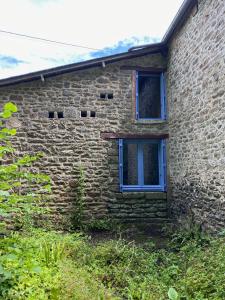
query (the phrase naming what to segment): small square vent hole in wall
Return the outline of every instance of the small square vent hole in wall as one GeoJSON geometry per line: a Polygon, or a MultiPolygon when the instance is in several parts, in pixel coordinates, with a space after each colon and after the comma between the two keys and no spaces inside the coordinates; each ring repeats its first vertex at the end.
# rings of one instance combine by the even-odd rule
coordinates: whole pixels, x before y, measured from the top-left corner
{"type": "Polygon", "coordinates": [[[104,100],[109,99],[113,99],[113,93],[100,93],[100,99],[106,99],[104,100]]]}
{"type": "Polygon", "coordinates": [[[94,111],[90,111],[90,117],[94,117],[92,118],[96,117],[96,112],[94,111]]]}
{"type": "Polygon", "coordinates": [[[108,99],[113,99],[113,93],[108,93],[108,99]]]}
{"type": "Polygon", "coordinates": [[[106,93],[100,93],[100,99],[106,99],[107,95],[106,93]]]}
{"type": "Polygon", "coordinates": [[[51,119],[55,118],[54,117],[54,112],[48,112],[48,117],[51,119]]]}
{"type": "Polygon", "coordinates": [[[63,112],[57,112],[58,118],[61,119],[59,118],[64,118],[64,116],[63,112]]]}
{"type": "Polygon", "coordinates": [[[87,111],[81,111],[81,117],[87,117],[87,111]]]}

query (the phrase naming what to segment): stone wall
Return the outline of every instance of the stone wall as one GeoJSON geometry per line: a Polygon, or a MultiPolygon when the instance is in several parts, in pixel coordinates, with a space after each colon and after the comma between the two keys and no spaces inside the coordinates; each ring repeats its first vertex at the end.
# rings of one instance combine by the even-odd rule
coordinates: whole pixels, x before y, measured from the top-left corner
{"type": "Polygon", "coordinates": [[[175,35],[170,44],[168,71],[168,98],[170,145],[169,156],[169,164],[172,213],[176,216],[191,216],[206,229],[213,230],[223,228],[225,224],[225,16],[225,0],[205,0],[199,2],[198,12],[195,7],[184,25],[175,35]]]}
{"type": "Polygon", "coordinates": [[[101,138],[101,132],[148,133],[168,133],[166,121],[154,122],[139,122],[135,121],[134,106],[135,100],[132,91],[132,71],[123,70],[119,68],[124,65],[134,65],[158,67],[164,67],[166,63],[164,58],[158,54],[132,59],[126,60],[108,65],[104,68],[98,67],[46,79],[45,82],[35,81],[16,85],[0,89],[0,100],[2,104],[8,101],[13,101],[18,107],[19,111],[14,118],[10,120],[11,125],[17,128],[18,134],[14,142],[17,149],[20,153],[43,151],[46,157],[36,166],[42,171],[50,175],[53,183],[53,194],[51,198],[50,205],[56,219],[62,215],[71,212],[75,203],[76,193],[76,182],[78,166],[80,165],[84,168],[86,186],[85,193],[85,212],[87,218],[101,218],[109,214],[121,220],[131,220],[143,218],[165,218],[167,210],[165,193],[155,193],[153,199],[146,193],[123,195],[119,192],[118,159],[118,146],[116,140],[110,141],[101,138]],[[63,112],[64,118],[57,118],[49,119],[49,112],[63,112]],[[100,93],[113,94],[113,99],[100,99],[100,93]],[[87,117],[81,117],[81,111],[87,111],[87,117]],[[90,117],[90,112],[95,112],[95,117],[90,117]]]}

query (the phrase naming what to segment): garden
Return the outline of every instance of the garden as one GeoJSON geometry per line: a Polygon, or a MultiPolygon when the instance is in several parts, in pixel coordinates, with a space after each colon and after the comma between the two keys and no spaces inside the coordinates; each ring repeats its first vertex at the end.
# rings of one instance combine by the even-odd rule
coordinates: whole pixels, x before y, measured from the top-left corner
{"type": "MultiPolygon", "coordinates": [[[[81,200],[83,193],[82,188],[78,191],[80,202],[77,213],[76,228],[68,232],[54,230],[54,225],[50,224],[43,226],[37,222],[43,216],[48,216],[47,198],[51,191],[51,179],[46,175],[33,172],[32,165],[38,160],[42,159],[42,154],[28,155],[18,157],[11,141],[16,134],[16,130],[7,128],[6,122],[18,108],[12,103],[6,103],[0,115],[0,209],[1,222],[0,251],[0,299],[12,300],[16,299],[43,300],[69,299],[82,300],[126,299],[133,300],[187,300],[191,299],[200,300],[210,299],[215,300],[225,299],[225,230],[214,236],[210,236],[200,230],[197,225],[192,224],[185,230],[181,228],[169,233],[164,245],[159,247],[151,237],[146,237],[141,241],[128,239],[124,233],[126,228],[110,221],[96,221],[91,228],[81,223],[82,204],[81,200]],[[97,228],[103,232],[112,232],[109,238],[96,239],[92,231],[97,228]]],[[[81,188],[83,179],[81,170],[81,188]]]]}

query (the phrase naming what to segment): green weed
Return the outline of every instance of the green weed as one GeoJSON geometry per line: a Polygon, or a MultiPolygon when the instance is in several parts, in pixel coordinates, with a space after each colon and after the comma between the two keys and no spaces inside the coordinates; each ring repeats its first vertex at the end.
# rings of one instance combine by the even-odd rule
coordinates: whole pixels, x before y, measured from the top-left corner
{"type": "Polygon", "coordinates": [[[48,299],[103,300],[107,299],[112,300],[122,299],[137,300],[192,300],[221,300],[225,299],[225,282],[224,278],[225,262],[225,237],[208,238],[208,243],[201,243],[196,236],[190,239],[181,238],[181,232],[176,233],[180,237],[175,242],[173,235],[173,247],[158,250],[153,247],[147,249],[121,239],[106,241],[95,244],[90,242],[89,238],[80,234],[67,234],[33,229],[29,232],[21,234],[16,233],[0,239],[0,299],[19,299],[23,300],[30,299],[48,299]]]}

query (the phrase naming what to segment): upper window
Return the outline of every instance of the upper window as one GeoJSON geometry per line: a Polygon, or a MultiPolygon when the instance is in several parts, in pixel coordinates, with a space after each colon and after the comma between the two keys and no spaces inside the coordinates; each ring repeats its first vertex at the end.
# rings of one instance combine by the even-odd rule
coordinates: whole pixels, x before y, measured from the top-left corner
{"type": "Polygon", "coordinates": [[[166,119],[165,98],[165,82],[163,73],[155,73],[137,72],[136,75],[136,119],[166,119]]]}
{"type": "Polygon", "coordinates": [[[120,191],[165,191],[166,183],[166,174],[165,167],[166,169],[165,148],[165,140],[132,140],[120,139],[119,142],[120,183],[120,191]]]}

